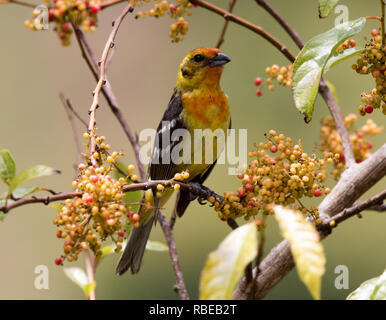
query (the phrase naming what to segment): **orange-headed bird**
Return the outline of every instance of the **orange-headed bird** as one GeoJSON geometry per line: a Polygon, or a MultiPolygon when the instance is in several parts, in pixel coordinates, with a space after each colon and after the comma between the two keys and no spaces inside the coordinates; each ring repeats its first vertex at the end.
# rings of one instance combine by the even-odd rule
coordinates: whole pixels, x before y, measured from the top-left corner
{"type": "MultiPolygon", "coordinates": [[[[216,48],[200,48],[192,51],[183,59],[179,67],[175,89],[158,128],[148,171],[148,180],[163,180],[172,179],[178,172],[189,171],[188,181],[202,184],[211,172],[221,151],[214,144],[212,162],[206,163],[204,154],[200,163],[189,161],[178,163],[166,163],[162,160],[166,153],[171,154],[179,141],[169,141],[165,144],[162,139],[165,134],[170,138],[176,129],[186,129],[193,141],[195,129],[223,130],[225,139],[231,123],[230,112],[226,95],[222,90],[219,83],[224,65],[230,61],[229,57],[216,48]]],[[[129,240],[116,269],[117,274],[122,275],[130,268],[133,274],[139,271],[147,242],[153,224],[156,218],[156,209],[164,205],[173,192],[172,190],[164,192],[159,200],[155,197],[152,190],[146,190],[142,201],[151,202],[152,206],[141,205],[138,211],[140,218],[140,226],[133,229],[129,240]]],[[[187,191],[180,189],[177,198],[176,212],[179,217],[182,216],[190,202],[196,198],[187,191]]],[[[205,150],[194,150],[194,144],[192,140],[190,146],[192,154],[196,152],[205,152],[205,150]]]]}

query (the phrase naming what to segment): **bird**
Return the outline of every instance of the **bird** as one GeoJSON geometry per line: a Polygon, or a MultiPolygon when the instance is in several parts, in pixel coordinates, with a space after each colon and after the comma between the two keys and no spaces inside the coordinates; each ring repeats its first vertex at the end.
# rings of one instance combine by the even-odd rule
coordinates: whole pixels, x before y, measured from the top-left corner
{"type": "MultiPolygon", "coordinates": [[[[163,138],[171,135],[179,129],[186,130],[192,140],[196,129],[222,130],[226,140],[228,130],[231,126],[231,119],[227,96],[220,87],[220,80],[224,65],[230,62],[230,58],[219,49],[215,48],[198,48],[188,53],[179,65],[176,83],[173,93],[157,129],[155,141],[149,163],[147,178],[151,180],[165,180],[172,179],[179,172],[189,172],[189,177],[187,181],[202,185],[213,169],[222,150],[218,150],[217,145],[213,142],[213,153],[211,161],[204,161],[205,150],[194,150],[194,142],[190,144],[192,154],[202,152],[202,161],[183,161],[179,163],[164,161],[165,155],[169,156],[181,140],[176,141],[164,142],[163,138]]],[[[153,225],[157,219],[157,208],[162,207],[173,193],[172,189],[162,193],[161,199],[156,198],[154,189],[145,190],[138,212],[140,217],[139,226],[132,229],[128,242],[116,268],[116,274],[123,275],[129,268],[133,275],[139,272],[147,242],[153,225]]],[[[188,191],[181,188],[177,193],[175,210],[178,217],[182,217],[190,202],[197,198],[188,191]]]]}

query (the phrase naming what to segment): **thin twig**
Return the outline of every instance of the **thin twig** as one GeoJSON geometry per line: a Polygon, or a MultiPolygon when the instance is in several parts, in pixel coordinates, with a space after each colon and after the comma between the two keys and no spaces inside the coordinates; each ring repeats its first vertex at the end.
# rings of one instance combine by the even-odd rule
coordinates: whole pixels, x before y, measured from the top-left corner
{"type": "Polygon", "coordinates": [[[380,0],[382,16],[381,20],[381,24],[382,40],[382,45],[386,44],[385,43],[385,4],[384,0],[380,0]]]}
{"type": "Polygon", "coordinates": [[[161,213],[162,212],[158,211],[158,221],[159,221],[169,248],[169,252],[172,262],[172,264],[176,279],[175,289],[179,295],[181,300],[190,300],[183,277],[183,273],[180,265],[174,238],[169,224],[161,213]]]}
{"type": "Polygon", "coordinates": [[[82,160],[82,154],[81,145],[79,140],[79,136],[72,114],[73,111],[75,111],[72,107],[70,101],[66,99],[63,93],[59,93],[59,96],[61,100],[65,110],[72,129],[74,141],[75,143],[77,154],[77,164],[80,164],[82,160]]]}
{"type": "Polygon", "coordinates": [[[114,41],[120,25],[123,20],[128,13],[133,11],[133,8],[129,3],[118,17],[113,23],[113,28],[103,50],[102,56],[99,62],[99,79],[95,89],[93,92],[94,98],[91,106],[89,110],[89,121],[88,130],[91,137],[90,140],[90,152],[92,164],[95,166],[97,165],[96,161],[93,155],[96,149],[96,141],[94,132],[96,125],[96,120],[95,116],[96,110],[99,105],[99,95],[103,85],[105,84],[105,70],[106,60],[108,56],[110,50],[114,45],[114,41]]]}
{"type": "MultiPolygon", "coordinates": [[[[221,197],[206,187],[204,187],[200,190],[197,190],[197,185],[195,184],[193,189],[189,182],[185,182],[187,183],[171,180],[151,180],[139,183],[131,184],[123,186],[123,192],[129,192],[143,190],[147,190],[157,186],[159,184],[172,187],[176,184],[179,184],[181,189],[191,192],[197,196],[203,196],[207,194],[208,198],[213,195],[220,199],[221,197]]],[[[50,196],[41,197],[31,196],[33,197],[23,198],[19,199],[6,205],[0,206],[0,212],[6,213],[15,208],[29,204],[34,203],[42,203],[46,205],[52,202],[62,201],[67,199],[71,199],[77,197],[82,197],[83,193],[81,192],[77,192],[61,193],[55,192],[55,194],[50,196]]]]}
{"type": "Polygon", "coordinates": [[[357,214],[365,210],[371,209],[373,207],[377,208],[377,206],[381,204],[386,198],[386,189],[384,191],[373,197],[365,201],[357,202],[350,208],[346,209],[330,218],[325,220],[320,226],[321,229],[327,228],[331,227],[331,222],[336,226],[340,223],[357,214]]]}
{"type": "MultiPolygon", "coordinates": [[[[215,47],[218,48],[222,45],[224,41],[224,37],[228,27],[229,21],[230,20],[225,20],[222,30],[220,34],[220,36],[217,42],[215,47]]],[[[237,0],[231,0],[229,4],[228,12],[232,13],[232,12],[237,0]]]]}
{"type": "MultiPolygon", "coordinates": [[[[139,146],[135,135],[131,131],[120,109],[116,98],[109,81],[107,75],[105,77],[105,84],[102,88],[102,92],[107,101],[110,108],[113,113],[119,122],[122,128],[130,142],[132,146],[138,169],[141,180],[145,180],[146,176],[144,167],[140,159],[139,152],[139,146]]],[[[73,26],[78,43],[82,53],[82,56],[85,60],[96,81],[98,81],[98,65],[96,57],[83,32],[75,25],[73,26]]]]}
{"type": "Polygon", "coordinates": [[[100,4],[101,9],[104,9],[109,7],[120,3],[125,1],[127,0],[114,0],[104,3],[100,4]]]}
{"type": "Polygon", "coordinates": [[[265,30],[260,26],[254,24],[227,11],[208,2],[200,0],[190,0],[191,3],[211,11],[221,16],[226,20],[228,20],[240,25],[258,34],[267,40],[284,54],[289,60],[293,62],[295,60],[295,56],[289,51],[287,47],[272,35],[265,30]]]}
{"type": "Polygon", "coordinates": [[[266,1],[262,0],[256,0],[256,3],[266,10],[287,32],[300,49],[304,46],[304,44],[298,33],[292,28],[289,25],[278,13],[275,9],[270,6],[266,1]]]}
{"type": "MultiPolygon", "coordinates": [[[[26,6],[32,8],[34,8],[38,5],[36,4],[30,3],[18,0],[9,0],[8,4],[9,3],[11,3],[19,5],[26,6]]],[[[4,2],[4,4],[6,3],[8,2],[4,2]]],[[[0,4],[2,4],[1,2],[0,4]]]]}

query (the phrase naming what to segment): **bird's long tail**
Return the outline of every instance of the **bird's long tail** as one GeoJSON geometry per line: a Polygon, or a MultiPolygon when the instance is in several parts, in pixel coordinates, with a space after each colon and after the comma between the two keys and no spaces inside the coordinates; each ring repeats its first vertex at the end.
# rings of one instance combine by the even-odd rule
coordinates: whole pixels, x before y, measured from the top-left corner
{"type": "Polygon", "coordinates": [[[130,238],[116,268],[116,274],[121,275],[125,273],[129,269],[131,269],[131,273],[134,274],[140,270],[141,264],[145,250],[147,241],[149,237],[153,224],[154,224],[155,214],[153,214],[145,224],[133,229],[131,233],[130,238]]]}

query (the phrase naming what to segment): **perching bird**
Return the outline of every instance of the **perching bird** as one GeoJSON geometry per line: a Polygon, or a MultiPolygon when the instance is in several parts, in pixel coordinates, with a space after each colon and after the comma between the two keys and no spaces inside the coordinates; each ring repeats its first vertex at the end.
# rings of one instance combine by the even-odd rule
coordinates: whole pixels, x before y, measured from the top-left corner
{"type": "MultiPolygon", "coordinates": [[[[209,163],[205,163],[205,148],[201,146],[200,150],[194,150],[194,129],[209,129],[213,131],[217,129],[223,130],[225,139],[231,123],[230,114],[227,98],[221,88],[219,83],[224,64],[230,62],[230,58],[218,49],[214,48],[200,48],[192,51],[184,58],[179,67],[175,89],[158,128],[148,171],[148,180],[165,180],[173,178],[175,174],[184,171],[189,171],[188,181],[202,184],[211,172],[219,156],[216,146],[216,140],[213,144],[213,160],[209,163]],[[196,164],[193,160],[177,164],[172,161],[162,161],[167,153],[169,157],[174,147],[182,140],[163,142],[163,137],[171,137],[177,128],[187,130],[191,137],[191,154],[202,152],[202,161],[196,164]]],[[[156,218],[156,208],[162,207],[170,197],[173,192],[172,190],[164,192],[161,198],[154,201],[153,190],[147,190],[144,194],[142,202],[151,202],[152,206],[141,205],[138,211],[140,218],[140,226],[133,229],[129,240],[116,269],[117,274],[122,275],[130,268],[133,275],[139,271],[147,242],[153,224],[156,218]]],[[[177,198],[176,212],[178,217],[182,216],[190,202],[195,199],[188,191],[180,189],[177,198]]]]}

